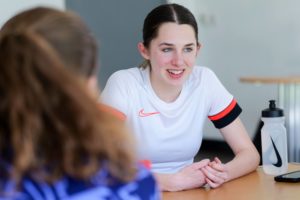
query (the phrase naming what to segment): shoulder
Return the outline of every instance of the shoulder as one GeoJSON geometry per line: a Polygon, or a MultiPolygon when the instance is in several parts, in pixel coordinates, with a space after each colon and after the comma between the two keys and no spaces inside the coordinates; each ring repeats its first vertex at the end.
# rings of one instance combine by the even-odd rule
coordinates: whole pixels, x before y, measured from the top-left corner
{"type": "Polygon", "coordinates": [[[126,119],[126,115],[113,107],[111,107],[111,106],[100,103],[98,105],[99,110],[105,113],[113,116],[117,119],[122,120],[120,121],[125,121],[126,119]]]}
{"type": "Polygon", "coordinates": [[[203,66],[195,66],[193,70],[192,74],[197,76],[201,75],[200,76],[210,75],[211,76],[215,76],[215,73],[210,68],[203,66]]]}
{"type": "MultiPolygon", "coordinates": [[[[116,95],[121,94],[124,96],[122,97],[134,94],[135,95],[138,90],[133,89],[136,88],[143,87],[145,83],[145,73],[142,69],[135,67],[131,68],[117,71],[113,73],[107,81],[105,86],[102,92],[102,96],[109,96],[115,98],[116,98],[116,95]]],[[[120,100],[115,100],[118,101],[120,100]]]]}
{"type": "Polygon", "coordinates": [[[136,79],[140,77],[141,76],[140,69],[136,67],[134,67],[132,68],[120,70],[115,72],[110,76],[108,81],[126,81],[136,79]]]}
{"type": "Polygon", "coordinates": [[[187,82],[188,83],[192,85],[194,85],[199,86],[208,82],[214,82],[215,78],[216,80],[217,78],[215,74],[212,70],[207,67],[203,66],[194,66],[194,67],[190,76],[187,82]]]}
{"type": "MultiPolygon", "coordinates": [[[[109,78],[106,83],[101,95],[103,97],[109,96],[110,97],[116,98],[116,95],[121,94],[126,96],[127,95],[136,90],[131,89],[143,84],[143,75],[142,70],[136,67],[133,68],[125,69],[114,72],[109,78]]],[[[119,102],[120,99],[115,100],[119,102]]],[[[105,102],[108,103],[110,102],[105,102]]]]}

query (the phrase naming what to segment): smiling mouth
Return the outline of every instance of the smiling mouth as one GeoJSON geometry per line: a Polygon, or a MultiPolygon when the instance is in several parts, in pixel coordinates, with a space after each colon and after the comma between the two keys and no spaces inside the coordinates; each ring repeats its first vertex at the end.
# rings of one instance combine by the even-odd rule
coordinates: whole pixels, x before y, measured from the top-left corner
{"type": "Polygon", "coordinates": [[[181,78],[185,70],[183,69],[178,70],[180,69],[168,69],[167,71],[170,77],[174,79],[176,79],[181,78]]]}

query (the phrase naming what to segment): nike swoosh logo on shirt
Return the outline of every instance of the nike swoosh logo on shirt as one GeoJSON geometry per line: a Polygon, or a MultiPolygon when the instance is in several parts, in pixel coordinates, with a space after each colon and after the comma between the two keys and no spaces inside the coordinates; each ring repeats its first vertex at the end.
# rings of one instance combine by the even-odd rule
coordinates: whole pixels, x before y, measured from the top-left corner
{"type": "Polygon", "coordinates": [[[277,167],[281,167],[282,165],[282,160],[277,148],[271,136],[271,141],[274,148],[277,159],[277,162],[276,163],[272,163],[273,165],[277,167]]]}
{"type": "Polygon", "coordinates": [[[146,112],[148,113],[144,112],[144,109],[141,109],[139,112],[139,116],[142,117],[147,117],[153,115],[160,114],[160,112],[146,112]]]}

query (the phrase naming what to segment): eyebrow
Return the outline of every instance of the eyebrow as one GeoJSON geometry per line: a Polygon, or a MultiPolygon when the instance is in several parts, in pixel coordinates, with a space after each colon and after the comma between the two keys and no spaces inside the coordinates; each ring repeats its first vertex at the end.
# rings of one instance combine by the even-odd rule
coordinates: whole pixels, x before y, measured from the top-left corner
{"type": "MultiPolygon", "coordinates": [[[[174,44],[165,42],[161,43],[160,42],[159,46],[165,46],[163,45],[168,46],[174,46],[174,44]]],[[[185,45],[183,46],[195,46],[195,44],[193,43],[189,43],[185,45]]]]}

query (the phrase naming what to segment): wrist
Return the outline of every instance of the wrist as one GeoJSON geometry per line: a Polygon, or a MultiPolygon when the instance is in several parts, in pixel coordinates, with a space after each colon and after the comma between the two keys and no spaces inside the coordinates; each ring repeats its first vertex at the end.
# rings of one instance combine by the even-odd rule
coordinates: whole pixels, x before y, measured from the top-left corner
{"type": "Polygon", "coordinates": [[[223,181],[227,182],[231,180],[233,178],[231,176],[233,175],[231,174],[229,168],[230,170],[230,163],[226,163],[225,165],[224,163],[225,171],[227,172],[227,176],[225,180],[223,181]]]}
{"type": "Polygon", "coordinates": [[[174,173],[176,174],[172,174],[172,176],[170,180],[171,186],[172,191],[180,191],[184,190],[184,189],[182,185],[183,182],[182,177],[180,173],[174,173]]]}
{"type": "Polygon", "coordinates": [[[171,192],[183,190],[181,186],[182,181],[181,178],[180,174],[176,173],[174,174],[155,174],[157,180],[160,188],[163,191],[167,191],[171,192]]]}

